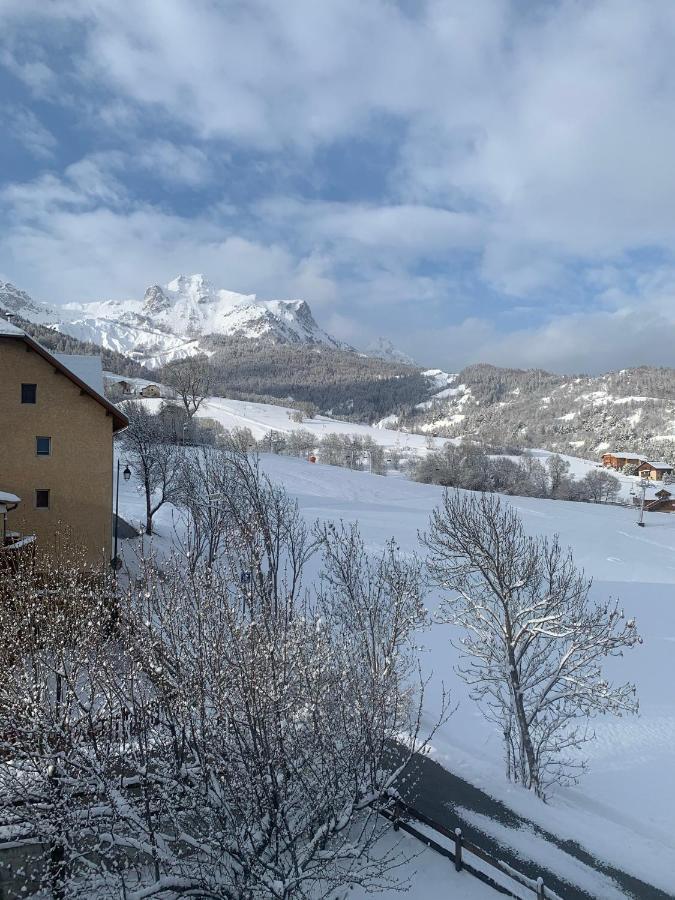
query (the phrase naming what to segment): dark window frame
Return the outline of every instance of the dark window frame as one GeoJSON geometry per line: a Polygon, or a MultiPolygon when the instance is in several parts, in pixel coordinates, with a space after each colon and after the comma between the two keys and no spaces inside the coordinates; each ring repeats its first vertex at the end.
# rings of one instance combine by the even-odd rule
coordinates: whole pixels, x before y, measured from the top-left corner
{"type": "Polygon", "coordinates": [[[51,436],[40,435],[35,437],[36,443],[36,456],[52,456],[52,441],[51,436]],[[47,446],[49,448],[45,451],[40,449],[39,441],[46,441],[48,442],[47,446]]]}
{"type": "Polygon", "coordinates": [[[35,509],[45,509],[49,510],[51,505],[50,489],[35,489],[35,509]],[[46,495],[46,504],[39,504],[38,499],[39,495],[46,495]]]}
{"type": "Polygon", "coordinates": [[[33,383],[21,383],[21,404],[35,405],[37,401],[37,384],[33,383]],[[27,398],[32,397],[32,400],[27,398]]]}

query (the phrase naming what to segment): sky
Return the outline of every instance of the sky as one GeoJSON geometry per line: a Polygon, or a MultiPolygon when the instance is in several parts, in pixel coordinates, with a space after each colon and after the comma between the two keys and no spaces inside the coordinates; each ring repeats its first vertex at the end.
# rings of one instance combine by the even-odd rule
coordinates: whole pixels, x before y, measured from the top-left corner
{"type": "Polygon", "coordinates": [[[675,354],[675,2],[666,0],[294,0],[0,0],[0,277],[50,303],[133,297],[182,273],[202,272],[216,286],[269,299],[306,298],[322,327],[359,348],[381,334],[420,362],[453,370],[472,362],[590,373],[640,364],[673,365],[675,354]]]}

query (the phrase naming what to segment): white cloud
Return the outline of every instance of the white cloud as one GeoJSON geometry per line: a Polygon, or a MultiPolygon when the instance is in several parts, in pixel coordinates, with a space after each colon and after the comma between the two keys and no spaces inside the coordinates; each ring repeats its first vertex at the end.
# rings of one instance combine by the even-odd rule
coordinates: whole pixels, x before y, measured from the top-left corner
{"type": "Polygon", "coordinates": [[[22,60],[8,47],[0,47],[0,64],[26,85],[37,96],[46,95],[51,91],[56,81],[55,73],[46,63],[39,59],[33,59],[22,60]]]}
{"type": "MultiPolygon", "coordinates": [[[[407,123],[401,158],[390,185],[405,207],[470,208],[472,218],[481,217],[486,253],[485,277],[499,287],[511,284],[514,292],[536,290],[556,279],[560,263],[600,256],[610,258],[633,246],[670,245],[675,237],[672,210],[675,199],[675,121],[670,113],[675,101],[675,76],[671,64],[675,33],[675,6],[668,0],[638,6],[631,0],[600,0],[584,5],[562,1],[535,10],[515,2],[426,2],[411,16],[392,3],[351,0],[297,0],[280,6],[271,0],[213,5],[205,0],[144,3],[96,1],[72,5],[72,14],[85,25],[84,77],[101,81],[126,100],[157,110],[204,138],[221,137],[266,148],[310,147],[375,129],[378,116],[391,116],[407,123]],[[551,260],[524,274],[519,258],[526,251],[551,260]]],[[[364,214],[354,239],[375,242],[388,225],[364,214]]],[[[424,226],[431,242],[456,239],[442,214],[424,226]]],[[[186,158],[188,182],[190,167],[204,168],[186,158]]]]}
{"type": "Polygon", "coordinates": [[[430,330],[423,327],[407,335],[404,348],[428,359],[430,353],[439,364],[454,370],[471,363],[482,362],[524,368],[542,368],[559,372],[597,373],[646,364],[672,366],[675,341],[675,275],[670,273],[670,288],[646,298],[623,298],[623,304],[611,310],[557,316],[544,324],[521,327],[508,333],[500,329],[491,321],[475,317],[468,318],[457,325],[430,330]]]}
{"type": "MultiPolygon", "coordinates": [[[[627,357],[664,358],[667,337],[672,338],[668,275],[648,276],[650,259],[672,259],[675,242],[675,121],[671,113],[675,103],[675,6],[672,1],[596,0],[524,4],[514,0],[423,0],[404,9],[389,0],[299,0],[147,1],[72,0],[41,5],[37,0],[0,0],[6,41],[0,61],[29,87],[55,98],[56,62],[46,51],[45,22],[83,40],[66,67],[69,105],[78,77],[81,106],[112,148],[29,184],[8,186],[3,198],[11,214],[2,242],[2,265],[43,283],[67,284],[69,293],[136,292],[138,285],[197,268],[231,288],[279,296],[304,296],[319,303],[345,336],[360,318],[367,329],[391,332],[407,350],[422,358],[433,349],[452,365],[451,353],[514,363],[583,367],[587,353],[621,366],[627,357]],[[224,144],[241,159],[261,157],[306,176],[315,193],[296,191],[280,178],[279,197],[236,204],[216,178],[224,144]],[[384,148],[379,195],[355,175],[341,203],[323,193],[327,149],[358,157],[363,139],[384,148]],[[212,189],[212,202],[192,219],[171,213],[171,196],[161,211],[134,197],[130,171],[174,187],[212,189]],[[500,295],[505,311],[530,303],[545,324],[522,327],[512,336],[497,333],[494,294],[500,295]],[[425,320],[461,323],[425,331],[425,320]],[[386,323],[376,325],[382,309],[392,309],[386,323]]],[[[32,153],[49,153],[49,139],[34,132],[32,153]]]]}
{"type": "Polygon", "coordinates": [[[39,159],[48,159],[52,156],[57,144],[56,138],[39,120],[31,110],[25,107],[7,105],[2,112],[6,130],[35,157],[39,159]]]}
{"type": "Polygon", "coordinates": [[[221,286],[245,293],[256,292],[265,297],[315,297],[324,303],[336,301],[337,291],[320,256],[294,256],[280,244],[265,244],[243,237],[207,217],[187,218],[165,212],[149,205],[131,202],[109,169],[116,159],[104,154],[71,165],[62,179],[47,174],[30,183],[10,185],[0,193],[0,211],[7,226],[0,235],[0,269],[35,296],[55,302],[141,295],[148,284],[167,281],[179,273],[201,271],[221,286]]]}
{"type": "Polygon", "coordinates": [[[180,145],[164,140],[156,140],[147,142],[141,142],[136,150],[128,156],[128,164],[139,167],[153,174],[161,180],[171,184],[180,184],[192,187],[203,186],[211,180],[212,166],[205,152],[197,147],[186,145],[180,145]]]}

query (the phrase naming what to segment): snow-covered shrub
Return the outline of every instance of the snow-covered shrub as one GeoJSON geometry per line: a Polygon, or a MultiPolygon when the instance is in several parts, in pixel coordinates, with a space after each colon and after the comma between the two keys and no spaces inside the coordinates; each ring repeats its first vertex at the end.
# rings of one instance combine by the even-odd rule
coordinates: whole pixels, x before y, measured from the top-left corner
{"type": "Polygon", "coordinates": [[[0,704],[0,806],[4,822],[37,837],[35,879],[26,883],[26,896],[171,898],[188,896],[317,900],[355,883],[372,889],[393,879],[399,851],[374,848],[388,822],[376,814],[413,754],[425,744],[420,736],[421,692],[412,688],[412,633],[423,617],[421,568],[390,545],[379,559],[369,559],[356,529],[309,534],[295,502],[258,472],[257,459],[234,445],[225,454],[205,447],[192,455],[194,481],[183,486],[195,501],[209,495],[220,519],[188,523],[190,553],[212,529],[221,535],[219,546],[202,549],[198,566],[180,549],[167,560],[143,559],[132,583],[112,597],[107,579],[98,583],[53,571],[47,605],[43,578],[36,583],[32,569],[4,584],[0,704]],[[310,557],[324,554],[320,586],[305,585],[303,575],[310,557]]]}

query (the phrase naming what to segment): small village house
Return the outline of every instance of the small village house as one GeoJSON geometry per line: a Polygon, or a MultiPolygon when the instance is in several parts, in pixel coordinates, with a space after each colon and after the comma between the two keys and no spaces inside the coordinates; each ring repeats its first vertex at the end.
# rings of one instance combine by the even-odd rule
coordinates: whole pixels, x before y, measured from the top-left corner
{"type": "Polygon", "coordinates": [[[662,462],[642,461],[637,469],[637,473],[640,477],[652,480],[659,481],[663,479],[664,475],[669,475],[673,473],[673,465],[666,462],[662,462]]]}
{"type": "Polygon", "coordinates": [[[673,464],[665,462],[648,460],[642,455],[620,451],[602,453],[602,463],[604,467],[621,470],[627,465],[635,468],[635,473],[641,477],[656,481],[662,480],[664,476],[672,474],[674,470],[673,464]]]}
{"type": "Polygon", "coordinates": [[[602,462],[603,466],[617,470],[623,469],[626,465],[637,466],[644,461],[645,457],[638,454],[621,451],[609,451],[602,454],[602,462]]]}
{"type": "Polygon", "coordinates": [[[21,506],[10,511],[7,504],[4,511],[12,516],[12,531],[36,536],[37,545],[53,549],[66,531],[83,549],[90,563],[109,562],[111,553],[113,474],[113,435],[128,424],[126,417],[104,396],[100,358],[52,354],[19,328],[0,319],[0,430],[2,434],[0,457],[0,491],[21,498],[21,506]]]}
{"type": "MultiPolygon", "coordinates": [[[[653,493],[645,495],[644,508],[645,512],[666,512],[671,513],[675,511],[675,498],[670,491],[665,488],[661,488],[653,493]]],[[[634,505],[641,506],[642,500],[642,496],[634,496],[633,501],[634,505]]]]}

